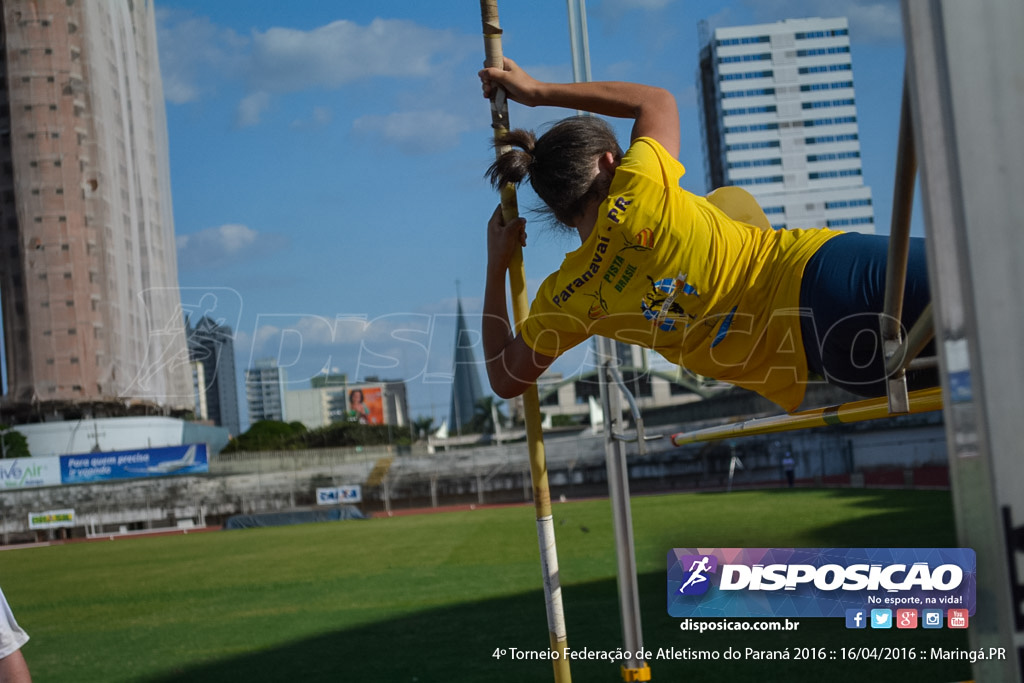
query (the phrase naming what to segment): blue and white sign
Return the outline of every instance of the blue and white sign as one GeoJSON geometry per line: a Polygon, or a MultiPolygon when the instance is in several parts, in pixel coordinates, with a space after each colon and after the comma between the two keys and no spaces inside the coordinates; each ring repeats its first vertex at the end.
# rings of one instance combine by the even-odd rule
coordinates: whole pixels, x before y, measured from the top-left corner
{"type": "Polygon", "coordinates": [[[339,502],[343,504],[353,504],[362,502],[361,485],[348,485],[338,487],[339,502]]]}
{"type": "Polygon", "coordinates": [[[318,505],[356,504],[362,502],[361,485],[346,485],[337,487],[319,488],[316,489],[316,501],[318,505]]]}
{"type": "Polygon", "coordinates": [[[86,483],[147,477],[204,473],[209,471],[207,444],[191,444],[187,445],[116,452],[107,452],[60,456],[61,480],[66,484],[86,483]]]}
{"type": "Polygon", "coordinates": [[[35,457],[0,460],[0,489],[14,489],[56,486],[61,484],[61,470],[59,458],[51,456],[52,457],[35,457]]]}
{"type": "Polygon", "coordinates": [[[316,505],[335,505],[339,503],[338,490],[336,487],[329,487],[325,488],[316,488],[316,505]]]}

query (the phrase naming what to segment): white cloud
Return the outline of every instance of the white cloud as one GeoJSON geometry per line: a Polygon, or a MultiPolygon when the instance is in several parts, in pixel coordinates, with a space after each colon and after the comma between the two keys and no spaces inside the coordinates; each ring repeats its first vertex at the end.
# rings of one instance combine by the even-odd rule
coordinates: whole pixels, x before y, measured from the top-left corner
{"type": "Polygon", "coordinates": [[[676,91],[675,95],[680,108],[697,108],[699,101],[697,86],[691,83],[686,85],[683,89],[676,91]]]}
{"type": "Polygon", "coordinates": [[[328,107],[318,106],[313,108],[312,112],[308,118],[296,119],[290,124],[293,129],[310,129],[321,128],[327,125],[332,121],[333,117],[332,111],[328,107]]]}
{"type": "Polygon", "coordinates": [[[221,267],[243,260],[258,258],[278,252],[287,246],[287,238],[281,235],[260,233],[242,224],[227,224],[210,228],[191,234],[179,234],[176,238],[179,266],[184,270],[196,270],[214,267],[221,267]]]}
{"type": "Polygon", "coordinates": [[[236,114],[236,125],[239,127],[248,127],[257,125],[260,121],[262,114],[268,107],[270,103],[270,96],[266,92],[260,91],[249,94],[241,100],[238,106],[236,114]]]}
{"type": "Polygon", "coordinates": [[[718,12],[708,16],[704,20],[706,23],[709,33],[718,28],[733,26],[740,24],[741,22],[735,18],[735,11],[730,7],[725,7],[718,12]]]}
{"type": "Polygon", "coordinates": [[[196,16],[187,11],[157,8],[158,45],[161,73],[165,99],[174,104],[182,104],[198,100],[203,92],[212,92],[217,88],[212,79],[232,73],[239,68],[241,51],[247,41],[230,30],[219,27],[206,17],[196,16]]]}
{"type": "Polygon", "coordinates": [[[892,40],[902,40],[903,36],[902,27],[902,17],[899,5],[887,2],[863,2],[854,4],[847,13],[855,38],[865,40],[885,41],[892,40]]]}
{"type": "MultiPolygon", "coordinates": [[[[231,91],[231,82],[237,82],[245,91],[236,108],[236,124],[240,127],[256,126],[277,95],[316,89],[333,90],[363,78],[411,78],[430,81],[436,86],[460,62],[479,47],[475,37],[422,26],[407,20],[377,18],[365,25],[342,19],[308,31],[278,26],[243,37],[213,23],[209,18],[178,10],[158,11],[160,59],[166,101],[175,104],[194,102],[221,90],[231,91]]],[[[326,125],[332,119],[329,109],[315,108],[311,118],[292,121],[292,128],[311,128],[326,125]]]]}
{"type": "Polygon", "coordinates": [[[430,314],[419,312],[383,314],[370,319],[367,314],[340,314],[333,317],[306,313],[261,313],[258,317],[253,342],[256,347],[265,352],[285,334],[292,334],[302,339],[303,345],[311,348],[391,342],[397,339],[402,340],[419,335],[425,338],[438,323],[449,319],[454,314],[430,314]]]}
{"type": "MultiPolygon", "coordinates": [[[[449,381],[456,317],[456,300],[450,298],[428,304],[413,311],[374,315],[366,313],[323,315],[308,313],[262,313],[257,316],[253,333],[236,335],[236,352],[239,358],[276,358],[280,365],[288,367],[289,382],[303,383],[326,367],[338,364],[353,378],[376,374],[400,376],[409,381],[431,377],[433,381],[449,381]]],[[[479,346],[480,297],[463,297],[462,301],[464,313],[474,336],[477,360],[482,362],[482,350],[479,346]]]]}
{"type": "MultiPolygon", "coordinates": [[[[594,9],[595,16],[600,17],[607,25],[616,25],[626,13],[637,11],[652,13],[657,13],[675,3],[677,0],[602,0],[594,9]]],[[[650,30],[658,30],[666,27],[663,21],[659,21],[650,25],[650,30]]],[[[653,19],[653,14],[646,18],[653,19]]]]}
{"type": "MultiPolygon", "coordinates": [[[[274,357],[282,367],[289,367],[289,382],[301,384],[327,367],[341,363],[345,367],[355,369],[348,374],[353,377],[397,368],[401,365],[408,365],[401,374],[408,379],[422,374],[428,365],[440,325],[449,321],[444,316],[440,324],[437,316],[412,312],[386,315],[371,319],[364,315],[339,315],[334,318],[308,314],[259,315],[251,341],[250,354],[252,358],[274,357]]],[[[449,335],[445,333],[440,353],[450,360],[449,335]]]]}
{"type": "Polygon", "coordinates": [[[675,2],[675,0],[605,0],[603,4],[614,4],[617,8],[625,10],[632,9],[643,9],[652,10],[661,9],[675,2]]]}
{"type": "Polygon", "coordinates": [[[902,39],[902,20],[899,0],[746,0],[745,4],[753,10],[758,21],[776,21],[788,18],[815,17],[829,18],[834,17],[846,17],[849,22],[852,41],[883,42],[902,39]]]}
{"type": "Polygon", "coordinates": [[[247,332],[237,328],[234,332],[234,336],[233,340],[235,349],[238,350],[251,348],[252,344],[252,336],[247,332]]]}
{"type": "Polygon", "coordinates": [[[356,134],[374,136],[383,141],[396,146],[410,154],[421,154],[434,152],[457,145],[459,133],[472,128],[464,118],[442,110],[399,112],[383,116],[365,116],[353,121],[353,130],[356,134]]]}
{"type": "Polygon", "coordinates": [[[450,54],[463,50],[466,42],[453,32],[426,28],[409,21],[377,18],[365,27],[347,20],[340,20],[309,31],[278,27],[254,33],[252,37],[253,48],[249,68],[249,77],[254,89],[272,92],[288,92],[317,88],[333,89],[358,79],[370,77],[428,77],[450,54]]]}

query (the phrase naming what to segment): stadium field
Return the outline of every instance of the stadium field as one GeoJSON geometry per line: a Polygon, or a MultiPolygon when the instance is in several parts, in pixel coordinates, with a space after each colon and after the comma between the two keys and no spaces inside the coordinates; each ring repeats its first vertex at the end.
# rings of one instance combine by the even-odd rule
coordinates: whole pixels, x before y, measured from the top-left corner
{"type": "MultiPolygon", "coordinates": [[[[20,622],[32,638],[24,650],[36,683],[339,681],[434,682],[553,681],[551,662],[513,658],[510,651],[541,652],[547,648],[547,633],[532,505],[295,526],[83,543],[0,552],[0,582],[20,622]]],[[[686,632],[666,612],[666,554],[674,547],[955,547],[950,494],[944,491],[821,490],[799,489],[637,497],[632,500],[646,648],[726,652],[728,648],[795,653],[795,648],[891,647],[967,649],[964,632],[945,630],[848,630],[841,618],[802,620],[796,632],[686,632]]],[[[570,648],[612,652],[621,645],[610,506],[606,499],[555,504],[557,541],[570,648]]],[[[743,660],[733,661],[651,660],[655,681],[699,680],[710,676],[727,681],[953,681],[971,678],[964,661],[743,660]]],[[[572,662],[573,681],[621,681],[617,664],[585,660],[572,662]]]]}

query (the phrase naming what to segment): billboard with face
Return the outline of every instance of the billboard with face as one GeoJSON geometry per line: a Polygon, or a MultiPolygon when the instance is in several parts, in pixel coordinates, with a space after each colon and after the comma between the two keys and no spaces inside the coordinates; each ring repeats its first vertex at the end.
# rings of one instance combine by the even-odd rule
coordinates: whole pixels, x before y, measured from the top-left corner
{"type": "Polygon", "coordinates": [[[365,424],[384,424],[382,389],[378,387],[355,388],[349,391],[348,412],[348,420],[365,424]]]}

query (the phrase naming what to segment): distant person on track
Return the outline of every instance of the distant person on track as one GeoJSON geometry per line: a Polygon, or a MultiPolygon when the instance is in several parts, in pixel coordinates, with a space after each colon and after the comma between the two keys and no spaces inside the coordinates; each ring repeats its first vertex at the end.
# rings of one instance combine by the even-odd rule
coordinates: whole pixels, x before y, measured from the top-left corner
{"type": "MultiPolygon", "coordinates": [[[[537,81],[506,57],[503,69],[486,68],[479,72],[485,98],[503,86],[509,98],[528,106],[553,106],[634,120],[629,148],[623,153],[608,123],[597,117],[573,117],[557,122],[537,139],[531,131],[513,130],[497,143],[512,146],[487,171],[495,188],[528,180],[545,205],[540,210],[579,235],[581,244],[540,287],[526,320],[513,332],[507,314],[505,273],[515,248],[526,243],[525,220],[505,222],[497,209],[488,222],[488,257],[482,335],[491,388],[504,399],[520,395],[560,355],[595,334],[647,347],[693,372],[754,390],[791,412],[802,403],[809,376],[820,375],[830,383],[864,396],[882,396],[887,388],[878,330],[884,295],[888,238],[826,229],[772,230],[752,197],[738,189],[703,198],[681,189],[680,130],[675,98],[662,88],[624,82],[552,83],[537,81]]],[[[905,325],[914,323],[929,300],[923,239],[912,239],[903,312],[905,325]]],[[[934,385],[934,376],[907,375],[912,388],[934,385]]]]}
{"type": "Polygon", "coordinates": [[[795,461],[791,453],[787,451],[782,460],[782,464],[788,487],[793,488],[795,484],[795,461]]]}

